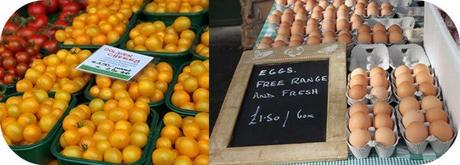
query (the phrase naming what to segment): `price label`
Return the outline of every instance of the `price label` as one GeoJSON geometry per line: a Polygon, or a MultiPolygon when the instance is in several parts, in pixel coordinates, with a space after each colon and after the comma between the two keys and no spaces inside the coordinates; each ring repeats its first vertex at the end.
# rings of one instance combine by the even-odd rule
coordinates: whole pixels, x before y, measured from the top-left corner
{"type": "Polygon", "coordinates": [[[104,45],[96,51],[84,61],[79,65],[75,68],[78,70],[95,74],[100,75],[106,76],[117,79],[128,81],[136,75],[140,71],[151,61],[154,59],[151,57],[128,51],[117,48],[110,46],[104,45]]]}

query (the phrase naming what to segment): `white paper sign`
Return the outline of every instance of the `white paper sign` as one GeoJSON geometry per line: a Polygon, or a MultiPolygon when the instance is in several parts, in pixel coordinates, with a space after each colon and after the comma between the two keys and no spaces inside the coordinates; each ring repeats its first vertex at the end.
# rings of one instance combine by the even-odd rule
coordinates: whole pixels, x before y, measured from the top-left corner
{"type": "Polygon", "coordinates": [[[110,46],[104,45],[96,51],[84,61],[79,65],[75,68],[78,70],[95,74],[106,76],[113,78],[127,81],[131,79],[151,61],[153,57],[142,55],[137,53],[131,52],[110,46]]]}

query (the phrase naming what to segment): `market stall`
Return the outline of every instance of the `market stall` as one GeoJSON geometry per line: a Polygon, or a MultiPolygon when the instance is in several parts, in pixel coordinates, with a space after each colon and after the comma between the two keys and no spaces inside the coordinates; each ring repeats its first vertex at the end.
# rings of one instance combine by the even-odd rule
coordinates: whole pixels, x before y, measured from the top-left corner
{"type": "MultiPolygon", "coordinates": [[[[457,77],[447,76],[452,68],[458,68],[458,47],[448,30],[439,10],[432,5],[417,1],[317,0],[275,0],[257,40],[253,50],[243,53],[229,88],[211,137],[212,154],[216,158],[211,160],[214,164],[287,163],[316,162],[311,164],[372,164],[376,163],[389,164],[421,164],[433,161],[447,151],[455,139],[459,116],[455,99],[459,92],[452,92],[447,89],[456,89],[455,82],[457,77]],[[314,57],[324,58],[329,55],[346,53],[346,67],[329,69],[329,74],[342,72],[346,83],[342,85],[335,77],[328,76],[329,86],[344,90],[336,93],[345,98],[343,108],[337,107],[342,113],[338,115],[328,108],[332,105],[323,103],[326,107],[316,106],[322,103],[307,90],[314,88],[314,81],[292,88],[294,79],[281,80],[275,76],[266,78],[254,78],[251,73],[266,65],[273,65],[274,71],[268,69],[269,73],[279,74],[276,65],[283,63],[296,69],[294,59],[300,58],[302,62],[314,57]],[[319,147],[322,142],[333,142],[334,140],[324,140],[317,141],[301,140],[294,143],[287,141],[301,130],[314,135],[321,130],[310,129],[310,125],[328,130],[335,126],[327,122],[321,124],[316,121],[322,118],[313,118],[299,125],[293,126],[297,129],[278,128],[277,121],[266,116],[279,116],[284,125],[297,124],[285,113],[298,109],[313,116],[322,116],[316,111],[324,111],[325,115],[341,125],[341,131],[335,133],[346,148],[336,146],[333,154],[330,149],[319,147]],[[242,124],[254,133],[261,129],[266,130],[262,135],[270,137],[271,141],[263,143],[264,138],[255,143],[240,135],[243,131],[242,124]],[[297,92],[283,100],[286,94],[278,91],[292,90],[297,92]],[[297,146],[304,146],[309,150],[293,149],[297,146]],[[247,105],[247,101],[260,106],[255,107],[247,105]],[[237,155],[239,151],[247,154],[245,156],[237,155]],[[252,93],[263,93],[262,98],[252,93]],[[268,87],[264,88],[264,81],[268,81],[268,87]],[[244,143],[243,147],[234,142],[244,143]],[[261,98],[269,103],[260,102],[261,98]],[[255,120],[258,124],[250,124],[255,120]],[[348,153],[343,156],[341,151],[348,153]],[[302,103],[300,108],[295,106],[302,103]],[[275,156],[272,152],[280,153],[275,156]],[[302,92],[296,88],[303,88],[302,92]],[[300,99],[295,102],[290,101],[300,99]]],[[[328,71],[323,67],[317,66],[312,69],[319,74],[328,71]]],[[[328,65],[341,66],[337,61],[329,61],[328,65]]],[[[298,76],[307,78],[311,75],[306,73],[298,76]]],[[[326,98],[334,100],[335,95],[328,95],[326,98]]]]}
{"type": "Polygon", "coordinates": [[[209,118],[209,57],[208,0],[174,1],[114,0],[63,1],[59,0],[44,0],[28,4],[13,14],[3,29],[0,45],[0,116],[3,138],[13,151],[23,159],[36,164],[162,164],[183,163],[208,164],[209,118]]]}

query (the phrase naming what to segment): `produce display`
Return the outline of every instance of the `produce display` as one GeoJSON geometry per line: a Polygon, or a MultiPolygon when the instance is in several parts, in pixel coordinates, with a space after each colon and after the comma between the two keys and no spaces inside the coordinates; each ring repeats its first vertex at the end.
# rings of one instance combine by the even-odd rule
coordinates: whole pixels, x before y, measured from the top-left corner
{"type": "Polygon", "coordinates": [[[206,165],[209,163],[209,114],[202,112],[193,117],[187,117],[183,118],[178,114],[174,112],[168,112],[163,119],[163,123],[165,126],[161,129],[161,133],[156,143],[155,149],[152,154],[152,163],[161,165],[168,164],[185,164],[206,165]]]}
{"type": "Polygon", "coordinates": [[[75,93],[79,91],[84,88],[87,83],[91,78],[90,74],[80,71],[75,69],[75,67],[89,56],[91,55],[91,52],[87,50],[82,50],[78,48],[75,48],[70,50],[63,49],[59,50],[56,54],[51,54],[47,56],[42,59],[37,59],[32,62],[31,67],[25,73],[24,79],[18,81],[16,85],[16,90],[19,92],[24,92],[33,88],[38,89],[42,89],[46,91],[53,91],[62,90],[69,93],[75,93]]]}
{"type": "Polygon", "coordinates": [[[195,51],[198,54],[202,56],[209,57],[209,29],[207,28],[201,35],[200,39],[200,43],[196,46],[195,51]]]}
{"type": "Polygon", "coordinates": [[[72,98],[68,92],[58,91],[51,97],[44,89],[33,89],[25,92],[21,95],[14,96],[7,98],[5,102],[0,102],[0,113],[1,125],[3,136],[8,145],[12,146],[23,145],[31,145],[36,143],[42,139],[48,137],[48,133],[51,132],[55,125],[67,109],[72,98]]]}
{"type": "Polygon", "coordinates": [[[189,50],[196,36],[195,32],[191,30],[192,21],[188,17],[182,16],[175,19],[173,23],[168,27],[164,22],[160,21],[150,22],[144,22],[137,25],[129,32],[129,40],[127,41],[126,46],[129,50],[142,51],[165,52],[184,52],[189,50]]]}
{"type": "Polygon", "coordinates": [[[133,81],[129,82],[118,80],[113,80],[108,77],[97,75],[95,79],[95,85],[90,88],[89,93],[90,96],[100,98],[104,100],[108,100],[113,99],[120,101],[126,97],[128,97],[134,101],[141,100],[145,100],[149,102],[158,102],[163,100],[165,92],[167,91],[171,81],[172,81],[174,72],[170,64],[165,62],[161,62],[157,64],[150,63],[146,66],[133,81]]]}
{"type": "Polygon", "coordinates": [[[209,112],[209,60],[202,61],[196,60],[190,63],[189,65],[184,67],[179,75],[178,74],[177,82],[174,87],[174,90],[171,96],[171,101],[173,105],[179,108],[183,109],[196,111],[201,112],[209,112]]]}
{"type": "Polygon", "coordinates": [[[74,18],[70,26],[62,30],[57,30],[54,36],[57,41],[61,42],[65,45],[97,45],[112,44],[120,39],[123,33],[127,30],[127,26],[132,15],[140,9],[143,2],[143,0],[118,0],[112,1],[104,0],[106,1],[89,0],[85,12],[82,13],[74,18]]]}
{"type": "Polygon", "coordinates": [[[88,105],[84,104],[80,104],[71,110],[68,115],[64,118],[62,126],[65,131],[59,137],[59,143],[62,148],[61,154],[67,157],[108,162],[113,163],[123,163],[128,164],[138,161],[143,153],[143,149],[147,143],[151,129],[146,122],[150,113],[150,109],[147,101],[133,101],[126,95],[121,101],[109,100],[106,102],[100,99],[93,99],[88,105]]]}
{"type": "Polygon", "coordinates": [[[145,10],[146,12],[151,13],[193,13],[200,12],[208,8],[209,4],[209,0],[158,0],[154,0],[146,5],[145,10]]]}

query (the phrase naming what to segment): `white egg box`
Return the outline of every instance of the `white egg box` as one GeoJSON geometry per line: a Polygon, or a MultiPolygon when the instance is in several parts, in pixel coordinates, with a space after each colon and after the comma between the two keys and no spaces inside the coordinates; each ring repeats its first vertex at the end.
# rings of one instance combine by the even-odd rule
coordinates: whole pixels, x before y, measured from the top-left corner
{"type": "Polygon", "coordinates": [[[384,101],[389,103],[391,102],[392,94],[391,90],[391,86],[389,85],[388,89],[387,87],[388,96],[386,99],[382,100],[378,100],[375,95],[370,94],[372,87],[371,86],[367,86],[367,93],[363,98],[359,99],[354,99],[350,97],[348,93],[350,88],[347,86],[346,96],[347,98],[347,102],[350,106],[351,105],[358,103],[369,104],[373,104],[379,101],[384,101]]]}
{"type": "MultiPolygon", "coordinates": [[[[393,122],[393,130],[395,137],[395,143],[391,146],[385,146],[375,141],[375,134],[376,128],[373,126],[369,127],[368,130],[370,134],[372,139],[365,146],[361,147],[356,147],[352,146],[349,142],[349,137],[351,132],[348,126],[349,119],[350,117],[348,111],[346,114],[346,140],[347,144],[350,150],[355,157],[359,159],[367,158],[368,157],[373,147],[376,151],[377,155],[381,158],[387,158],[393,155],[395,149],[398,143],[400,138],[398,134],[397,126],[396,121],[395,110],[393,107],[392,110],[391,118],[393,122]]],[[[372,126],[373,124],[374,119],[373,109],[373,105],[368,105],[368,109],[370,113],[368,114],[372,121],[372,126]]]]}
{"type": "MultiPolygon", "coordinates": [[[[398,66],[402,65],[406,65],[410,68],[414,67],[415,65],[421,63],[427,65],[431,70],[431,65],[429,60],[424,50],[420,45],[414,44],[407,44],[403,45],[394,45],[389,47],[390,66],[394,71],[398,66]]],[[[392,77],[394,80],[394,73],[392,73],[392,77]]]]}
{"type": "MultiPolygon", "coordinates": [[[[444,110],[448,115],[448,123],[450,126],[453,132],[453,137],[449,140],[444,142],[440,140],[433,135],[429,135],[423,142],[416,144],[418,143],[413,143],[408,140],[405,135],[405,128],[402,122],[402,116],[399,111],[397,109],[399,131],[405,142],[407,146],[410,153],[415,154],[423,154],[428,144],[430,144],[430,145],[433,150],[438,156],[441,155],[447,151],[450,147],[456,137],[457,133],[457,132],[451,121],[453,121],[449,112],[450,111],[444,110]]],[[[425,127],[429,127],[430,123],[431,122],[424,122],[425,127]]],[[[424,110],[419,110],[423,113],[427,112],[424,110]]],[[[442,108],[445,109],[447,108],[442,108]]]]}
{"type": "Polygon", "coordinates": [[[389,55],[388,48],[383,44],[358,44],[352,49],[349,67],[348,68],[349,72],[351,72],[355,69],[358,68],[362,68],[368,70],[372,69],[374,67],[378,67],[376,66],[383,68],[384,70],[388,70],[389,68],[389,55]]]}
{"type": "Polygon", "coordinates": [[[409,6],[405,7],[395,7],[396,11],[396,14],[399,18],[404,17],[423,17],[424,15],[424,7],[416,7],[409,6]]]}

